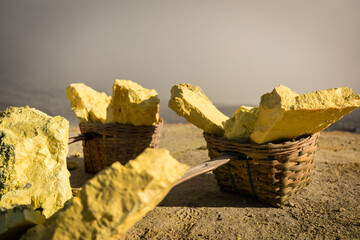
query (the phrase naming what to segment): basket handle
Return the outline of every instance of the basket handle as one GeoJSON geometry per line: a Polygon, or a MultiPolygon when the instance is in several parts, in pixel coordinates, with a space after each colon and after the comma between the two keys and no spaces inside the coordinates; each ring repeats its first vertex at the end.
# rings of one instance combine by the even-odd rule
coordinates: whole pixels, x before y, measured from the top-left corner
{"type": "Polygon", "coordinates": [[[69,145],[78,141],[85,140],[91,140],[95,138],[100,135],[101,134],[99,134],[95,132],[89,132],[81,134],[80,134],[76,136],[69,137],[68,142],[69,145]]]}
{"type": "Polygon", "coordinates": [[[207,161],[195,166],[191,167],[173,186],[174,186],[178,185],[195,177],[205,173],[213,170],[229,162],[229,161],[237,159],[237,156],[225,155],[223,155],[216,158],[207,161]]]}

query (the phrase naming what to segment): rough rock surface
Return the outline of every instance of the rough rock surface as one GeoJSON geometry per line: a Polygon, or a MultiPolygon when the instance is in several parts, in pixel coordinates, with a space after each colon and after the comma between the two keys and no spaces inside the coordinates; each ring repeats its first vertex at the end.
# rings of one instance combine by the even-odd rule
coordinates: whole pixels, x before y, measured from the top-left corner
{"type": "Polygon", "coordinates": [[[82,83],[74,83],[69,85],[67,89],[67,96],[70,101],[71,107],[76,116],[81,122],[85,122],[104,123],[106,119],[107,115],[107,109],[111,101],[111,97],[106,95],[106,93],[102,92],[98,92],[82,83]]]}
{"type": "Polygon", "coordinates": [[[250,135],[253,131],[254,125],[258,117],[259,112],[259,108],[257,107],[253,107],[241,106],[240,108],[236,110],[232,117],[225,122],[225,130],[224,137],[228,139],[236,140],[245,142],[249,142],[250,140],[250,135]]]}
{"type": "Polygon", "coordinates": [[[224,125],[225,121],[229,119],[228,117],[219,111],[207,97],[200,87],[189,84],[184,83],[173,86],[171,90],[171,98],[169,102],[168,106],[172,109],[179,115],[184,117],[190,122],[196,126],[204,130],[205,132],[216,135],[221,136],[224,134],[224,125]]]}
{"type": "Polygon", "coordinates": [[[180,163],[172,157],[166,149],[147,149],[135,159],[130,161],[124,166],[117,162],[110,167],[102,171],[86,183],[78,195],[74,197],[64,209],[53,216],[46,225],[39,225],[31,229],[24,235],[22,239],[59,239],[63,240],[70,239],[116,239],[125,234],[128,229],[136,222],[142,218],[146,213],[154,208],[166,195],[173,185],[187,170],[188,166],[180,163]]]}
{"type": "Polygon", "coordinates": [[[356,94],[350,89],[345,87],[319,91],[301,95],[299,95],[284,86],[280,85],[274,89],[271,93],[264,94],[261,98],[259,116],[257,122],[255,123],[254,130],[250,137],[253,142],[258,143],[263,143],[281,139],[291,139],[299,136],[311,134],[324,130],[326,128],[360,106],[360,95],[356,94]]]}
{"type": "Polygon", "coordinates": [[[0,210],[0,239],[19,239],[24,232],[29,228],[35,226],[33,225],[42,224],[45,222],[45,218],[39,211],[35,211],[31,204],[26,206],[19,206],[9,210],[0,210]]]}
{"type": "Polygon", "coordinates": [[[3,112],[3,116],[0,120],[0,208],[12,208],[18,205],[27,205],[32,204],[35,209],[40,209],[45,217],[49,217],[55,212],[62,207],[67,200],[71,198],[71,188],[69,180],[70,174],[66,166],[66,158],[68,151],[68,136],[69,124],[67,120],[59,116],[51,117],[35,109],[27,107],[16,108],[10,107],[3,112]]]}
{"type": "Polygon", "coordinates": [[[107,113],[107,118],[106,123],[112,123],[131,124],[137,126],[147,125],[145,126],[155,125],[159,120],[159,102],[158,93],[153,89],[148,89],[144,88],[138,84],[129,80],[120,80],[116,79],[113,86],[113,91],[112,100],[108,108],[107,113]]]}

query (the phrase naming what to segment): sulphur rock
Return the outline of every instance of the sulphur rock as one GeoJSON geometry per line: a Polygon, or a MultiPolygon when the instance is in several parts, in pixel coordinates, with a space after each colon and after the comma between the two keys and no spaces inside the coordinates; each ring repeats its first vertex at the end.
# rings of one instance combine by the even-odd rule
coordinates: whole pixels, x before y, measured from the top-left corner
{"type": "Polygon", "coordinates": [[[45,222],[45,218],[39,211],[35,211],[31,205],[18,206],[12,209],[4,209],[0,210],[0,239],[19,239],[24,232],[28,229],[38,224],[42,224],[45,222]]]}
{"type": "Polygon", "coordinates": [[[3,116],[0,120],[0,208],[5,208],[9,209],[19,205],[32,205],[34,209],[40,209],[46,218],[61,208],[67,200],[71,198],[71,189],[69,179],[70,174],[66,167],[66,158],[68,151],[68,136],[69,122],[64,118],[59,116],[51,117],[33,108],[25,107],[18,108],[10,107],[3,112],[3,116]]]}
{"type": "Polygon", "coordinates": [[[73,170],[77,168],[78,168],[79,165],[78,162],[72,161],[67,161],[67,169],[69,170],[73,170]]]}
{"type": "Polygon", "coordinates": [[[114,83],[113,88],[113,93],[111,102],[108,108],[107,114],[107,118],[106,123],[110,123],[131,124],[136,126],[140,126],[144,125],[148,126],[156,124],[159,120],[159,102],[158,93],[153,89],[148,89],[144,88],[138,84],[129,80],[120,80],[116,79],[114,83]]]}
{"type": "Polygon", "coordinates": [[[349,88],[345,87],[319,91],[301,95],[299,95],[284,86],[280,85],[271,92],[266,94],[261,97],[260,107],[258,119],[255,124],[253,133],[249,136],[254,143],[263,143],[283,139],[291,139],[299,136],[312,134],[323,130],[346,115],[360,106],[360,95],[356,94],[349,88]]]}
{"type": "Polygon", "coordinates": [[[221,136],[224,134],[224,124],[229,118],[218,110],[208,98],[205,94],[200,87],[189,84],[184,83],[173,86],[171,90],[171,98],[169,102],[168,106],[172,109],[179,115],[184,117],[190,122],[201,129],[210,134],[221,136]]]}
{"type": "Polygon", "coordinates": [[[111,101],[111,97],[106,95],[106,93],[102,92],[98,92],[82,83],[73,83],[68,86],[67,91],[67,96],[70,101],[71,107],[77,118],[82,122],[104,123],[106,119],[107,115],[107,109],[111,101]]]}
{"type": "Polygon", "coordinates": [[[64,209],[52,217],[52,218],[46,225],[39,225],[30,230],[24,235],[22,239],[57,239],[61,240],[74,239],[117,239],[125,234],[129,228],[157,205],[166,195],[175,183],[186,171],[189,167],[172,158],[167,149],[152,149],[148,148],[135,159],[130,161],[124,166],[116,162],[106,169],[102,171],[84,185],[82,189],[69,203],[64,209]]]}
{"type": "Polygon", "coordinates": [[[224,137],[228,139],[241,141],[244,142],[249,142],[250,140],[250,135],[253,131],[254,127],[254,125],[258,117],[259,112],[259,108],[255,107],[241,106],[233,115],[233,117],[232,117],[225,122],[225,130],[224,137]]]}

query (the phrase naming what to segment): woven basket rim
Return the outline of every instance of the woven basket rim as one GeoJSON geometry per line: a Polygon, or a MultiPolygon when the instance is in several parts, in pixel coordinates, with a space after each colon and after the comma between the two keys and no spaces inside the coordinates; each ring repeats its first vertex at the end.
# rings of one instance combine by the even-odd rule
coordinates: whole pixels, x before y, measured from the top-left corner
{"type": "Polygon", "coordinates": [[[128,124],[114,123],[100,123],[84,122],[80,122],[79,125],[97,126],[104,126],[102,127],[109,126],[117,126],[133,128],[137,128],[152,127],[156,127],[163,124],[164,122],[162,118],[160,118],[158,122],[156,124],[152,125],[146,125],[136,126],[132,124],[128,124]]]}
{"type": "Polygon", "coordinates": [[[303,144],[305,144],[309,141],[320,136],[320,132],[315,133],[307,136],[302,136],[298,137],[293,140],[286,140],[282,142],[272,142],[260,144],[254,143],[246,143],[236,140],[231,140],[204,132],[203,133],[204,137],[206,138],[215,139],[223,143],[227,143],[231,145],[235,144],[235,145],[246,148],[251,148],[261,150],[279,149],[290,148],[303,144]]]}

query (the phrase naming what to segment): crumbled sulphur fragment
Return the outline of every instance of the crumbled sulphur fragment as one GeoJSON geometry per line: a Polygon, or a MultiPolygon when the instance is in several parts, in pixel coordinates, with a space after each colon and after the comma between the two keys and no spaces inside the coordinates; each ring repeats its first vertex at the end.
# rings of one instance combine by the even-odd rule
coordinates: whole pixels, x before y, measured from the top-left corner
{"type": "Polygon", "coordinates": [[[18,206],[12,209],[4,209],[0,210],[0,239],[19,239],[24,232],[28,229],[32,227],[37,224],[41,224],[45,222],[45,218],[39,211],[35,211],[32,205],[24,205],[22,206],[18,206]]]}
{"type": "Polygon", "coordinates": [[[219,111],[207,97],[201,89],[200,87],[185,83],[174,85],[171,90],[171,98],[169,102],[168,106],[173,110],[179,115],[184,117],[190,122],[203,130],[207,133],[212,134],[219,136],[223,136],[224,132],[224,125],[225,121],[229,119],[228,117],[219,111]]]}
{"type": "Polygon", "coordinates": [[[280,85],[271,92],[262,96],[260,106],[259,116],[257,122],[255,123],[254,130],[250,137],[253,142],[258,143],[264,143],[282,139],[291,139],[299,136],[312,134],[323,130],[346,115],[360,106],[360,95],[356,94],[349,88],[345,87],[319,91],[301,95],[295,93],[285,86],[280,85]]]}
{"type": "Polygon", "coordinates": [[[241,141],[244,142],[249,142],[250,140],[250,135],[253,131],[254,125],[258,117],[259,112],[259,108],[255,107],[241,106],[233,115],[233,117],[229,119],[225,122],[225,130],[224,137],[228,139],[241,141]]]}
{"type": "Polygon", "coordinates": [[[51,117],[42,112],[28,106],[19,108],[13,107],[9,107],[3,112],[3,116],[0,120],[0,207],[10,209],[17,205],[25,205],[32,204],[35,209],[41,209],[45,217],[48,217],[61,208],[67,200],[71,198],[70,174],[66,166],[66,158],[68,151],[68,136],[69,122],[64,118],[59,116],[51,117]]]}
{"type": "Polygon", "coordinates": [[[106,119],[107,115],[107,109],[109,105],[111,100],[111,96],[107,96],[105,92],[98,92],[82,83],[73,83],[68,86],[67,91],[67,96],[70,101],[71,107],[77,118],[82,122],[104,123],[106,119]]]}
{"type": "Polygon", "coordinates": [[[69,203],[63,210],[54,215],[50,221],[44,225],[39,225],[31,229],[24,235],[22,239],[57,239],[61,240],[74,239],[117,239],[125,234],[130,227],[142,218],[145,214],[153,209],[166,195],[172,187],[174,183],[184,175],[189,167],[180,163],[172,157],[166,149],[158,149],[148,148],[136,158],[130,161],[124,166],[117,162],[99,173],[85,184],[82,189],[69,203]]]}
{"type": "Polygon", "coordinates": [[[154,125],[159,122],[159,102],[158,93],[153,89],[148,89],[144,88],[138,84],[129,80],[120,80],[116,79],[113,86],[113,91],[112,100],[108,108],[107,113],[107,118],[106,123],[110,123],[131,124],[137,126],[143,126],[141,125],[149,126],[154,125]]]}

